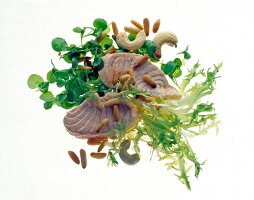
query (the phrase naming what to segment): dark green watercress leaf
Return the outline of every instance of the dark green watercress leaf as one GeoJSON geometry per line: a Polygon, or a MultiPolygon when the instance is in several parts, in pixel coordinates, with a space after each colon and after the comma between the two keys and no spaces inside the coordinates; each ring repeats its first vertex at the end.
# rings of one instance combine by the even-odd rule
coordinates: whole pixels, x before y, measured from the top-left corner
{"type": "Polygon", "coordinates": [[[173,61],[169,61],[169,62],[161,66],[162,71],[166,74],[170,76],[172,79],[173,75],[173,74],[176,68],[176,66],[173,61]]]}
{"type": "Polygon", "coordinates": [[[128,38],[130,41],[134,41],[136,38],[136,34],[130,34],[129,33],[128,38]]]}
{"type": "Polygon", "coordinates": [[[175,58],[174,61],[174,65],[175,63],[176,67],[180,68],[182,66],[182,62],[179,58],[175,58]]]}
{"type": "Polygon", "coordinates": [[[76,57],[72,57],[72,67],[73,69],[77,68],[78,64],[78,58],[76,57]]]}
{"type": "Polygon", "coordinates": [[[38,85],[38,89],[43,93],[46,93],[48,91],[49,83],[50,82],[42,82],[38,85]]]}
{"type": "Polygon", "coordinates": [[[66,82],[66,81],[62,79],[58,79],[56,82],[56,85],[61,88],[61,87],[65,86],[66,82]]]}
{"type": "Polygon", "coordinates": [[[69,75],[68,71],[70,70],[60,70],[62,71],[58,71],[54,73],[54,77],[57,79],[61,79],[68,80],[69,79],[69,75]]]}
{"type": "Polygon", "coordinates": [[[184,52],[184,58],[187,60],[191,58],[191,56],[188,52],[184,52]]]}
{"type": "Polygon", "coordinates": [[[73,27],[73,31],[76,33],[81,33],[82,31],[83,30],[79,27],[75,27],[74,29],[73,27]]]}
{"type": "Polygon", "coordinates": [[[104,37],[102,41],[101,40],[100,45],[104,47],[105,49],[109,49],[112,45],[113,44],[113,40],[108,37],[110,36],[105,36],[107,37],[104,37]]]}
{"type": "Polygon", "coordinates": [[[143,48],[145,48],[148,55],[150,56],[154,54],[156,50],[156,44],[152,41],[150,40],[146,40],[143,46],[143,48]]]}
{"type": "Polygon", "coordinates": [[[46,103],[45,101],[43,105],[46,110],[50,109],[51,107],[52,109],[53,103],[52,101],[46,101],[46,103]]]}
{"type": "Polygon", "coordinates": [[[100,28],[96,29],[95,29],[93,33],[93,34],[97,40],[101,35],[102,33],[102,29],[100,28]]]}
{"type": "Polygon", "coordinates": [[[95,28],[100,29],[103,31],[107,28],[107,24],[106,20],[105,20],[101,18],[98,18],[94,20],[93,25],[95,28]]]}
{"type": "Polygon", "coordinates": [[[62,38],[54,38],[51,43],[53,49],[57,52],[66,51],[68,46],[67,42],[62,38]]]}
{"type": "Polygon", "coordinates": [[[58,95],[58,98],[60,103],[64,101],[67,97],[67,94],[66,93],[62,93],[58,95]]]}
{"type": "Polygon", "coordinates": [[[31,74],[33,75],[30,75],[27,81],[27,84],[30,89],[34,89],[37,88],[38,85],[43,82],[43,78],[40,76],[36,74],[31,74]]]}
{"type": "Polygon", "coordinates": [[[104,64],[102,58],[100,57],[95,57],[93,62],[93,66],[97,68],[98,70],[98,71],[102,69],[104,64]]]}
{"type": "Polygon", "coordinates": [[[39,98],[44,101],[53,101],[54,100],[54,96],[51,91],[47,91],[49,92],[42,93],[39,98]]]}
{"type": "Polygon", "coordinates": [[[71,63],[71,58],[70,60],[69,54],[65,54],[62,58],[63,58],[65,62],[70,63],[71,63]]]}

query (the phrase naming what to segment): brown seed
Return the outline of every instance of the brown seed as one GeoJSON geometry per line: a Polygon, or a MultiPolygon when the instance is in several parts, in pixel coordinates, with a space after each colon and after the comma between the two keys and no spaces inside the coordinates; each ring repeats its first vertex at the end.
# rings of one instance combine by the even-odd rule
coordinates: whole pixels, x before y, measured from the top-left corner
{"type": "Polygon", "coordinates": [[[143,20],[143,24],[144,30],[146,34],[146,36],[149,36],[150,23],[148,18],[144,18],[143,20]]]}
{"type": "Polygon", "coordinates": [[[106,32],[102,32],[101,36],[97,39],[97,42],[100,43],[107,35],[107,33],[106,32]]]}
{"type": "Polygon", "coordinates": [[[97,129],[97,132],[100,132],[101,129],[108,125],[109,121],[109,119],[108,118],[104,118],[100,123],[100,124],[97,129]]]}
{"type": "Polygon", "coordinates": [[[125,26],[124,29],[126,32],[133,34],[136,34],[141,30],[135,27],[131,27],[125,26]]]}
{"type": "Polygon", "coordinates": [[[121,83],[123,83],[127,81],[127,80],[131,78],[132,77],[128,74],[124,74],[126,75],[121,76],[119,79],[121,83]]]}
{"type": "Polygon", "coordinates": [[[154,88],[156,87],[156,83],[155,82],[151,77],[152,76],[147,75],[143,75],[143,80],[147,83],[154,88]]]}
{"type": "Polygon", "coordinates": [[[107,140],[104,140],[99,146],[97,152],[101,152],[104,147],[105,147],[105,142],[106,144],[107,140]]]}
{"type": "Polygon", "coordinates": [[[80,153],[81,163],[82,168],[85,169],[87,165],[87,162],[86,151],[82,149],[80,149],[80,153]]]}
{"type": "Polygon", "coordinates": [[[78,65],[78,69],[85,70],[91,70],[92,68],[88,66],[86,66],[78,65]]]}
{"type": "Polygon", "coordinates": [[[110,106],[117,104],[120,104],[121,103],[119,99],[118,98],[114,98],[112,99],[111,99],[105,102],[104,105],[105,107],[110,106]]]}
{"type": "Polygon", "coordinates": [[[80,163],[80,161],[77,155],[72,151],[68,151],[68,153],[73,162],[74,162],[79,165],[80,163]]]}
{"type": "Polygon", "coordinates": [[[115,53],[117,49],[113,46],[108,50],[109,51],[105,54],[111,54],[115,53]]]}
{"type": "Polygon", "coordinates": [[[107,139],[106,137],[97,137],[95,138],[90,138],[87,140],[87,144],[90,145],[97,145],[101,144],[104,140],[108,140],[107,139]]]}
{"type": "Polygon", "coordinates": [[[78,59],[78,62],[82,62],[91,60],[91,57],[85,56],[86,57],[82,57],[78,59]]]}
{"type": "Polygon", "coordinates": [[[131,23],[135,26],[140,30],[143,30],[143,26],[138,22],[135,20],[131,20],[131,23]]]}
{"type": "Polygon", "coordinates": [[[95,93],[96,98],[95,105],[97,109],[101,110],[103,108],[103,104],[98,94],[99,93],[95,93]]]}
{"type": "Polygon", "coordinates": [[[113,81],[112,82],[114,86],[118,81],[120,77],[120,72],[118,72],[114,74],[113,81]]]}
{"type": "Polygon", "coordinates": [[[117,105],[114,105],[113,108],[113,116],[116,121],[120,121],[120,114],[119,109],[117,105]]]}
{"type": "Polygon", "coordinates": [[[128,74],[130,75],[133,82],[134,85],[136,82],[136,81],[133,70],[132,69],[128,69],[128,74]]]}
{"type": "Polygon", "coordinates": [[[143,101],[148,102],[148,103],[153,101],[154,100],[153,97],[145,97],[141,95],[137,95],[139,96],[137,98],[143,101]]]}
{"type": "Polygon", "coordinates": [[[113,35],[116,36],[117,36],[119,32],[117,26],[117,24],[113,21],[111,25],[112,25],[113,35]]]}
{"type": "Polygon", "coordinates": [[[144,55],[146,56],[139,57],[135,63],[134,64],[134,68],[138,67],[145,63],[148,59],[149,58],[148,55],[144,55]]]}
{"type": "Polygon", "coordinates": [[[105,158],[107,154],[105,153],[97,152],[93,152],[89,155],[92,157],[97,159],[101,159],[105,158]]]}
{"type": "Polygon", "coordinates": [[[159,19],[155,21],[153,25],[153,30],[152,28],[153,32],[153,33],[157,33],[160,26],[160,19],[159,19]]]}

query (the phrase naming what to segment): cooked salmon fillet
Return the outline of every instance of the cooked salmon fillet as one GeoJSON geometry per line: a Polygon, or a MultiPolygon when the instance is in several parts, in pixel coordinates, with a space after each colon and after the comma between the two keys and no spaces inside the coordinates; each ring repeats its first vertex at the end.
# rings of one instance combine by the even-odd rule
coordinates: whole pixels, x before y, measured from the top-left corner
{"type": "Polygon", "coordinates": [[[182,97],[181,93],[168,83],[165,74],[147,59],[143,56],[138,54],[124,53],[116,53],[112,54],[109,54],[103,57],[104,66],[102,70],[99,71],[99,75],[101,79],[106,86],[110,88],[115,88],[115,80],[128,73],[128,69],[132,69],[136,81],[134,85],[136,86],[138,90],[147,90],[151,96],[158,97],[164,97],[174,99],[179,99],[182,97]],[[154,87],[150,84],[144,81],[143,78],[144,75],[148,75],[155,83],[157,87],[154,87]]]}

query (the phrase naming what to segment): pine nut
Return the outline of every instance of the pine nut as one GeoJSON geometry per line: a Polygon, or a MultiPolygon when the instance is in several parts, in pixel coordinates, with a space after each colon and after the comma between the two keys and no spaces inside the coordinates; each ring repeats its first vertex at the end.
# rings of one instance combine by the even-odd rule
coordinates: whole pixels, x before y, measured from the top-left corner
{"type": "Polygon", "coordinates": [[[113,108],[113,116],[116,121],[120,121],[120,114],[119,109],[117,105],[114,105],[113,108]]]}
{"type": "Polygon", "coordinates": [[[132,69],[128,69],[128,74],[130,75],[133,82],[134,85],[136,82],[136,81],[133,70],[132,69]]]}
{"type": "Polygon", "coordinates": [[[103,104],[98,94],[99,93],[95,93],[96,100],[95,105],[97,109],[101,110],[103,108],[103,104]]]}
{"type": "Polygon", "coordinates": [[[92,68],[88,66],[86,66],[78,65],[78,69],[85,70],[91,70],[92,68]]]}
{"type": "Polygon", "coordinates": [[[89,155],[92,157],[97,159],[101,159],[105,158],[107,154],[105,153],[97,152],[93,152],[89,155]]]}
{"type": "Polygon", "coordinates": [[[68,153],[73,162],[74,162],[79,165],[80,163],[80,161],[77,155],[72,151],[68,151],[68,153]]]}
{"type": "Polygon", "coordinates": [[[156,83],[155,82],[151,77],[152,76],[147,75],[143,75],[143,80],[147,83],[154,88],[156,87],[156,83]]]}
{"type": "Polygon", "coordinates": [[[153,30],[152,28],[153,33],[157,33],[160,26],[160,19],[159,19],[155,21],[153,25],[153,30]]]}
{"type": "Polygon", "coordinates": [[[112,25],[113,35],[116,36],[117,36],[119,32],[117,26],[117,24],[113,21],[111,25],[112,25]]]}
{"type": "Polygon", "coordinates": [[[95,138],[90,138],[87,140],[87,144],[90,145],[97,145],[101,144],[104,140],[108,140],[107,139],[106,137],[97,137],[95,138]]]}
{"type": "Polygon", "coordinates": [[[97,132],[101,132],[99,131],[104,127],[108,125],[109,121],[109,120],[110,119],[106,118],[104,119],[103,119],[97,129],[97,132]]]}
{"type": "Polygon", "coordinates": [[[99,146],[97,152],[101,152],[104,147],[105,147],[105,142],[106,144],[107,140],[104,140],[99,146]]]}
{"type": "Polygon", "coordinates": [[[125,26],[124,29],[126,32],[133,34],[136,34],[141,30],[135,27],[131,27],[125,26]]]}
{"type": "Polygon", "coordinates": [[[82,168],[85,169],[87,165],[87,162],[86,151],[82,149],[80,149],[80,153],[81,163],[82,168]]]}
{"type": "Polygon", "coordinates": [[[132,77],[128,74],[124,74],[126,75],[121,76],[119,80],[120,80],[121,83],[123,83],[132,77]]]}
{"type": "Polygon", "coordinates": [[[136,27],[141,30],[143,30],[143,26],[138,22],[135,20],[131,20],[131,23],[136,27]]]}
{"type": "Polygon", "coordinates": [[[135,63],[134,64],[134,68],[136,68],[140,66],[145,63],[148,59],[149,58],[148,55],[144,55],[146,56],[139,57],[135,63]]]}
{"type": "Polygon", "coordinates": [[[143,20],[143,24],[144,30],[146,34],[146,36],[149,36],[150,23],[148,18],[144,18],[143,20]]]}
{"type": "Polygon", "coordinates": [[[111,106],[116,104],[120,104],[121,103],[119,99],[118,98],[114,98],[112,99],[111,99],[105,102],[104,105],[106,107],[111,106]]]}

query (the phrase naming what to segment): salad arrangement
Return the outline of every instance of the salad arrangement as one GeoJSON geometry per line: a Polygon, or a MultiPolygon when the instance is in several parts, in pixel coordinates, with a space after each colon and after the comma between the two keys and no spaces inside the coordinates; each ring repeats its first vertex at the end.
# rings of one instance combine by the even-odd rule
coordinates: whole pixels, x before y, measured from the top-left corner
{"type": "MultiPolygon", "coordinates": [[[[203,99],[213,93],[222,63],[207,69],[202,68],[199,62],[192,66],[188,66],[188,61],[191,57],[188,46],[173,57],[165,61],[160,58],[163,53],[160,48],[165,44],[177,48],[178,38],[173,32],[158,32],[160,25],[160,20],[156,20],[151,28],[149,19],[145,18],[143,24],[131,19],[132,27],[124,26],[124,32],[119,32],[115,22],[108,23],[103,19],[99,18],[94,20],[92,27],[76,27],[72,30],[80,39],[80,45],[70,44],[64,39],[59,37],[52,40],[52,47],[63,61],[69,64],[69,68],[61,69],[51,61],[52,67],[48,72],[45,79],[36,74],[30,75],[27,82],[28,87],[41,93],[40,98],[45,109],[49,109],[53,106],[58,106],[70,110],[64,118],[64,125],[69,133],[77,138],[84,139],[91,145],[98,145],[98,152],[91,152],[91,157],[99,159],[107,158],[109,164],[113,166],[120,165],[120,160],[129,165],[135,165],[140,161],[141,155],[140,144],[145,143],[151,147],[151,157],[155,154],[161,161],[165,161],[168,170],[175,170],[178,178],[190,190],[189,174],[192,166],[194,170],[194,175],[198,177],[204,163],[199,161],[188,141],[191,136],[207,134],[210,128],[218,129],[219,120],[215,112],[214,104],[203,99]],[[57,85],[62,91],[55,95],[50,89],[50,85],[57,85]],[[153,39],[149,39],[150,29],[156,34],[153,39]],[[127,153],[131,146],[133,154],[127,153]],[[173,83],[168,83],[168,78],[173,83]]],[[[75,163],[80,164],[80,159],[82,168],[86,168],[87,164],[86,150],[81,149],[79,158],[72,150],[67,153],[75,163]]]]}

